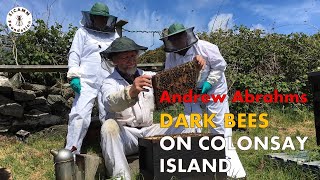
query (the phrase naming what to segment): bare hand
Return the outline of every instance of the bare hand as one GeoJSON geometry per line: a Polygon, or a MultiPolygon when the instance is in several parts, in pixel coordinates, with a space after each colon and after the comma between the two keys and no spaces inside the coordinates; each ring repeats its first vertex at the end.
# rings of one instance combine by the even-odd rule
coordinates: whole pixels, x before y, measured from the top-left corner
{"type": "Polygon", "coordinates": [[[200,55],[196,55],[193,60],[198,62],[199,68],[199,69],[203,70],[206,64],[206,62],[204,58],[200,55]]]}
{"type": "Polygon", "coordinates": [[[130,97],[134,98],[138,96],[138,95],[141,91],[145,91],[146,89],[142,87],[148,87],[152,88],[151,77],[152,76],[147,75],[143,75],[138,77],[133,81],[133,84],[130,89],[129,92],[130,97]]]}

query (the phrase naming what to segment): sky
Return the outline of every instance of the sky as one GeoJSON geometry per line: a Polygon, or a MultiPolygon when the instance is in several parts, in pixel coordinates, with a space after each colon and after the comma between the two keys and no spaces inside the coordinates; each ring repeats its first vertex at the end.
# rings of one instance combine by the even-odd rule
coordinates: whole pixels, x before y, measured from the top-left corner
{"type": "MultiPolygon", "coordinates": [[[[57,21],[62,24],[66,31],[69,23],[79,27],[79,22],[82,18],[81,11],[90,9],[95,2],[103,2],[109,7],[111,15],[117,16],[119,21],[120,18],[129,22],[123,28],[133,31],[160,31],[165,28],[176,22],[184,24],[187,27],[195,27],[194,32],[210,32],[219,29],[229,29],[236,25],[238,26],[243,25],[251,29],[261,29],[269,33],[274,33],[288,34],[297,32],[301,32],[310,35],[314,34],[320,31],[320,0],[268,0],[203,0],[101,0],[99,1],[82,0],[0,0],[0,23],[5,24],[7,14],[14,6],[21,6],[27,8],[32,14],[34,19],[40,18],[52,24],[57,21]]],[[[154,49],[162,45],[159,34],[153,33],[124,32],[123,35],[131,38],[141,45],[146,46],[150,49],[154,49]]]]}

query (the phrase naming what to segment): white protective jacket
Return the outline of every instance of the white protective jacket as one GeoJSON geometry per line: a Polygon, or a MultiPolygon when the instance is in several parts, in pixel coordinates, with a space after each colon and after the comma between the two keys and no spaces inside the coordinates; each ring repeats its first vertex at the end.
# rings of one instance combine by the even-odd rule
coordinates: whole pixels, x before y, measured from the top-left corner
{"type": "MultiPolygon", "coordinates": [[[[131,86],[117,71],[114,71],[108,78],[104,80],[101,91],[104,102],[105,107],[107,111],[106,119],[114,119],[118,121],[122,125],[132,127],[144,127],[149,126],[153,124],[154,98],[152,88],[148,88],[149,92],[143,92],[139,93],[138,97],[133,99],[129,95],[129,90],[131,86]]],[[[139,75],[155,75],[155,72],[145,71],[138,69],[139,75]]]]}
{"type": "Polygon", "coordinates": [[[68,66],[69,70],[66,76],[70,79],[74,77],[79,77],[83,78],[90,79],[90,82],[97,82],[101,84],[103,80],[110,75],[112,68],[111,63],[106,62],[105,67],[104,66],[104,62],[101,61],[100,53],[109,47],[114,40],[120,36],[116,33],[103,33],[90,30],[83,27],[80,27],[75,34],[71,48],[69,52],[68,66]]]}
{"type": "MultiPolygon", "coordinates": [[[[212,85],[212,88],[207,94],[223,95],[228,93],[227,84],[226,79],[224,73],[227,65],[219,50],[217,46],[206,41],[198,40],[198,42],[193,45],[188,50],[184,56],[182,56],[176,53],[167,53],[166,56],[165,69],[169,69],[193,60],[196,55],[201,55],[206,61],[206,65],[204,69],[200,72],[200,76],[197,84],[197,88],[202,88],[204,82],[207,81],[212,85]]],[[[229,113],[228,97],[222,102],[218,102],[216,103],[211,100],[210,102],[206,104],[206,109],[207,113],[216,113],[215,117],[213,121],[217,127],[208,129],[214,134],[224,134],[225,137],[232,137],[232,128],[224,128],[224,117],[225,113],[229,113]]],[[[231,167],[227,174],[229,177],[236,178],[242,178],[246,176],[245,170],[244,169],[235,149],[226,148],[226,155],[231,163],[231,167]]],[[[185,109],[185,114],[194,113],[198,113],[202,114],[202,110],[199,103],[184,103],[185,109]]],[[[226,147],[229,147],[228,140],[226,147]]]]}
{"type": "Polygon", "coordinates": [[[206,64],[205,69],[200,72],[200,76],[197,84],[197,88],[202,88],[203,82],[208,81],[214,87],[207,93],[210,94],[214,91],[216,93],[227,94],[227,84],[224,75],[225,70],[227,65],[219,50],[217,46],[211,43],[201,40],[197,40],[199,41],[189,48],[185,55],[183,56],[176,53],[166,53],[165,69],[169,69],[188,62],[193,60],[196,55],[200,55],[206,60],[206,64]]]}

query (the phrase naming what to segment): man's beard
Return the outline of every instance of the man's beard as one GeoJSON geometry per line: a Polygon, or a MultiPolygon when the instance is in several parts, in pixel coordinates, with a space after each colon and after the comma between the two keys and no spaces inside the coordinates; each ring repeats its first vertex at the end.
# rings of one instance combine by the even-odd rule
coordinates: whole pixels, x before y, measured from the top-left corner
{"type": "Polygon", "coordinates": [[[132,76],[133,75],[134,75],[137,69],[137,66],[134,67],[126,70],[126,72],[127,74],[132,76]]]}

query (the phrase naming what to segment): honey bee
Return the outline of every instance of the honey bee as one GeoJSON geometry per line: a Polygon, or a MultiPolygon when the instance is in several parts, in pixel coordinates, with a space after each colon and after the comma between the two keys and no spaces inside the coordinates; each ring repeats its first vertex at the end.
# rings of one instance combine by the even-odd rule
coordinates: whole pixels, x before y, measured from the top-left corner
{"type": "Polygon", "coordinates": [[[21,15],[17,15],[16,20],[17,18],[16,25],[18,26],[22,26],[23,24],[22,19],[23,19],[21,15]]]}

